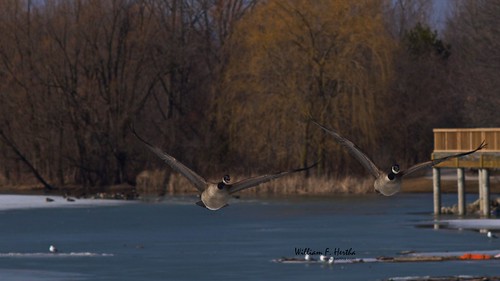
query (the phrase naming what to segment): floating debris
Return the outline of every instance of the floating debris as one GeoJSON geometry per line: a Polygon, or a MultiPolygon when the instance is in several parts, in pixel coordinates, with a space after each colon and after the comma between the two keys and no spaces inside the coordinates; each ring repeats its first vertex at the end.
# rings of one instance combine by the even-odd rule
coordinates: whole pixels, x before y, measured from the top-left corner
{"type": "Polygon", "coordinates": [[[368,263],[383,262],[387,263],[410,262],[430,262],[453,261],[458,261],[473,260],[477,261],[486,260],[500,260],[500,253],[495,255],[481,252],[472,252],[468,253],[451,255],[447,254],[424,255],[408,255],[392,257],[387,257],[383,256],[374,258],[362,258],[336,259],[332,257],[323,256],[319,259],[315,259],[308,255],[303,258],[289,257],[284,257],[272,260],[273,262],[282,263],[312,264],[335,264],[340,263],[344,264],[349,263],[368,263]]]}
{"type": "MultiPolygon", "coordinates": [[[[490,205],[491,215],[495,216],[499,216],[500,214],[500,197],[489,201],[490,205]]],[[[477,200],[469,204],[467,204],[466,209],[466,213],[469,214],[479,214],[480,210],[480,201],[478,198],[477,200]]],[[[443,206],[442,208],[441,206],[441,214],[458,214],[458,206],[459,205],[455,204],[454,205],[447,207],[443,206]]]]}
{"type": "Polygon", "coordinates": [[[390,281],[487,281],[500,281],[500,276],[475,276],[459,275],[457,276],[439,276],[435,277],[429,276],[417,276],[397,277],[393,277],[385,280],[390,281]]]}
{"type": "Polygon", "coordinates": [[[304,258],[295,258],[283,257],[281,258],[272,260],[273,262],[280,263],[287,263],[308,264],[336,264],[343,263],[341,264],[348,263],[360,263],[377,262],[379,261],[375,258],[363,258],[341,259],[336,259],[332,257],[326,258],[322,261],[322,260],[311,259],[307,260],[304,258]]]}

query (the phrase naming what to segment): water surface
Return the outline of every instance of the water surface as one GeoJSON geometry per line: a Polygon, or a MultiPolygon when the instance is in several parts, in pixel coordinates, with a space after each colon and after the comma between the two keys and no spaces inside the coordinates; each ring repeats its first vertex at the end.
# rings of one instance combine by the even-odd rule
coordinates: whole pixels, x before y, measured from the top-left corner
{"type": "MultiPolygon", "coordinates": [[[[173,197],[157,203],[135,202],[110,203],[106,201],[83,201],[78,205],[64,202],[48,207],[44,197],[33,196],[14,207],[0,209],[0,280],[235,280],[272,280],[382,280],[394,276],[497,275],[500,261],[459,261],[416,263],[381,263],[347,264],[330,266],[315,264],[279,264],[271,260],[282,257],[295,257],[295,248],[309,248],[315,251],[352,249],[355,258],[372,258],[380,256],[394,256],[403,251],[430,252],[490,250],[500,249],[500,239],[493,240],[478,232],[415,227],[433,222],[431,194],[400,194],[392,197],[372,195],[319,198],[265,199],[250,199],[234,200],[228,207],[216,212],[208,211],[195,205],[196,197],[173,197]],[[50,244],[56,245],[61,253],[55,255],[47,252],[50,244]],[[34,204],[37,208],[25,208],[34,204]],[[35,202],[45,202],[36,206],[35,202]]],[[[455,203],[456,195],[443,195],[443,205],[455,203]]]]}

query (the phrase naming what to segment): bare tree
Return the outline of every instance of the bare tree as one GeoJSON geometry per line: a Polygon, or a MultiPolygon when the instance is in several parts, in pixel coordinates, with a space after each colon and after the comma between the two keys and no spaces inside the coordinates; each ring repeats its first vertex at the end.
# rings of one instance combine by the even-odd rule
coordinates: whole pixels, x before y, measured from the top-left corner
{"type": "Polygon", "coordinates": [[[402,38],[407,31],[411,29],[419,23],[426,24],[430,22],[430,17],[432,13],[432,1],[426,0],[397,0],[395,1],[390,1],[387,5],[385,12],[387,16],[387,27],[396,38],[402,38]]]}
{"type": "Polygon", "coordinates": [[[497,78],[500,73],[500,20],[498,16],[500,12],[500,0],[490,1],[457,1],[453,16],[449,21],[446,28],[446,34],[453,47],[452,65],[454,82],[450,90],[460,94],[465,105],[464,116],[469,126],[499,126],[500,114],[498,110],[500,106],[500,95],[498,94],[499,82],[497,78]]]}
{"type": "MultiPolygon", "coordinates": [[[[211,121],[209,99],[214,92],[211,83],[218,79],[224,55],[219,51],[225,39],[231,32],[233,23],[253,1],[197,1],[193,0],[131,1],[38,1],[35,6],[31,1],[18,1],[2,2],[0,26],[3,36],[0,40],[0,74],[3,103],[0,124],[10,124],[11,130],[2,130],[7,136],[43,176],[62,185],[74,183],[90,186],[101,186],[132,181],[141,164],[133,159],[140,157],[133,141],[128,134],[128,124],[134,120],[137,127],[143,127],[148,135],[157,136],[156,141],[182,155],[192,155],[186,161],[195,166],[202,166],[199,161],[212,157],[204,152],[204,145],[210,145],[212,134],[208,127],[211,121]]],[[[10,146],[3,146],[3,154],[16,159],[10,146]]],[[[12,163],[3,162],[7,170],[12,163]]]]}

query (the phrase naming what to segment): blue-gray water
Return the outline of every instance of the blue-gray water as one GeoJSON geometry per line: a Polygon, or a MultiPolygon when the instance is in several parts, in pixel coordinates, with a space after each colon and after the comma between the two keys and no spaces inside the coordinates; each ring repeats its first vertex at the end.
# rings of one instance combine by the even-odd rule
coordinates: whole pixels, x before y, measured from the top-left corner
{"type": "MultiPolygon", "coordinates": [[[[420,252],[490,250],[500,249],[500,241],[488,239],[485,235],[474,231],[462,231],[416,227],[433,222],[431,194],[401,194],[391,197],[375,196],[343,196],[318,199],[272,199],[236,200],[228,207],[216,212],[207,211],[193,204],[196,198],[171,198],[159,203],[138,202],[111,206],[91,206],[0,210],[0,280],[236,280],[378,280],[398,276],[499,275],[500,261],[458,261],[415,263],[368,263],[327,266],[318,264],[283,264],[272,262],[275,258],[295,256],[295,248],[308,248],[319,251],[352,248],[356,258],[387,256],[396,256],[399,252],[409,250],[420,252]],[[60,249],[59,255],[48,254],[48,248],[52,243],[60,249]]],[[[456,195],[443,195],[443,204],[455,203],[456,195]]]]}

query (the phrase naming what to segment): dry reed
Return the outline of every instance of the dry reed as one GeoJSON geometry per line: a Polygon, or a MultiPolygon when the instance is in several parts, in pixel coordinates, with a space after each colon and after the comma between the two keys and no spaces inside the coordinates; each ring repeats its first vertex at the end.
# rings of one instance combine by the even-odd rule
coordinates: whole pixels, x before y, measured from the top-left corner
{"type": "MultiPolygon", "coordinates": [[[[240,194],[247,195],[316,195],[339,194],[357,194],[374,193],[373,180],[366,178],[346,177],[337,179],[313,176],[306,178],[302,175],[296,174],[283,177],[260,185],[256,187],[247,189],[240,192],[240,194]]],[[[140,194],[157,194],[161,195],[168,194],[172,195],[177,194],[190,194],[197,193],[196,188],[184,177],[177,173],[168,174],[166,171],[154,170],[152,171],[144,171],[139,174],[137,178],[137,192],[140,194]]],[[[233,183],[245,178],[242,177],[233,177],[233,183]]]]}

